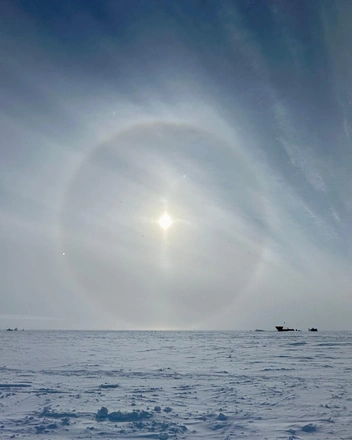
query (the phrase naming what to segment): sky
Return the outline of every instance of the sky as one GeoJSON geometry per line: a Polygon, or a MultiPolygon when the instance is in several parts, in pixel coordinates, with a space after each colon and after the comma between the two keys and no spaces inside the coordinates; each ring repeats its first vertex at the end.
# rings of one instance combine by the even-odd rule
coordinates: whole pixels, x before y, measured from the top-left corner
{"type": "Polygon", "coordinates": [[[284,323],[303,330],[315,326],[322,330],[352,330],[352,125],[352,3],[344,0],[309,2],[298,0],[168,1],[140,0],[77,0],[50,2],[43,0],[1,0],[0,11],[0,328],[15,327],[29,329],[234,330],[271,329],[284,323]]]}

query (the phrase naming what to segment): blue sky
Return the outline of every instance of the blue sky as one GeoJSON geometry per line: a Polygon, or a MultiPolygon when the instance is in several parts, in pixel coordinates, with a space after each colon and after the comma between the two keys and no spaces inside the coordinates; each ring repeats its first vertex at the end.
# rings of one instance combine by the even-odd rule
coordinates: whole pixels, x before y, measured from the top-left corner
{"type": "Polygon", "coordinates": [[[137,1],[80,1],[60,2],[5,0],[1,3],[0,142],[0,326],[32,328],[172,329],[236,329],[271,328],[285,321],[296,328],[351,329],[351,224],[352,217],[351,142],[351,77],[352,5],[343,1],[183,1],[177,2],[137,1]],[[160,225],[159,218],[166,212],[173,222],[166,231],[160,225]]]}

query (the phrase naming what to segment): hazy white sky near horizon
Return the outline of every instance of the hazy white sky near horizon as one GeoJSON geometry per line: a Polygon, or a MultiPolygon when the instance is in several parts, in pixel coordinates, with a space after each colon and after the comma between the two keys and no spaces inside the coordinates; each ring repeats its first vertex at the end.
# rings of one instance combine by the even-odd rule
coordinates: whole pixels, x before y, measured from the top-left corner
{"type": "Polygon", "coordinates": [[[241,0],[220,2],[92,1],[75,0],[60,2],[5,0],[0,5],[1,52],[0,85],[0,327],[98,329],[235,329],[272,328],[284,321],[295,328],[352,329],[351,254],[352,187],[351,160],[352,52],[352,5],[348,2],[254,1],[241,0]],[[167,211],[173,224],[165,231],[157,220],[167,211]]]}

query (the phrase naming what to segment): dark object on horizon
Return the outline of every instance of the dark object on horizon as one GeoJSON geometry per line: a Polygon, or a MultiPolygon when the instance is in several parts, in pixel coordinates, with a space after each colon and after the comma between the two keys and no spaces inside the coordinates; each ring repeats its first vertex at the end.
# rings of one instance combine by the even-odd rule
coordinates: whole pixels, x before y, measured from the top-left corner
{"type": "Polygon", "coordinates": [[[317,332],[318,330],[319,329],[315,328],[311,327],[313,328],[308,328],[309,331],[313,332],[317,332]]]}
{"type": "Polygon", "coordinates": [[[15,329],[9,328],[8,327],[7,331],[18,331],[18,330],[17,326],[15,329]]]}
{"type": "Polygon", "coordinates": [[[282,326],[275,326],[275,327],[279,332],[292,331],[298,331],[296,328],[296,330],[294,329],[282,326]]]}

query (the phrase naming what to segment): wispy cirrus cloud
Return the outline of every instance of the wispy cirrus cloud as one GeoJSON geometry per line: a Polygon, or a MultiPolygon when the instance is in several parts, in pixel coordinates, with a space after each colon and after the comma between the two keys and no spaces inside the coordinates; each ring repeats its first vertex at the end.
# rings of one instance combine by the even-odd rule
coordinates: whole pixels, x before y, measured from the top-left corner
{"type": "Polygon", "coordinates": [[[71,23],[81,23],[79,40],[74,27],[69,33],[59,10],[49,30],[37,25],[43,19],[35,10],[30,13],[13,12],[29,32],[30,39],[23,43],[8,27],[3,42],[7,72],[1,97],[5,105],[0,121],[4,142],[1,148],[1,223],[0,274],[4,285],[3,316],[31,316],[29,324],[54,322],[40,317],[70,314],[62,325],[125,328],[225,328],[261,326],[290,314],[302,327],[311,312],[322,322],[342,322],[338,314],[348,310],[351,216],[351,160],[349,150],[349,117],[344,79],[339,73],[345,62],[333,53],[332,24],[319,22],[320,5],[307,10],[304,23],[294,5],[287,14],[285,4],[262,3],[253,10],[250,3],[237,2],[209,5],[202,10],[203,24],[196,27],[186,17],[199,17],[191,6],[182,5],[172,9],[167,3],[138,11],[125,8],[121,23],[118,4],[109,14],[118,35],[86,4],[84,18],[74,16],[71,23]],[[174,221],[169,231],[163,231],[157,221],[166,209],[174,221]],[[325,53],[319,36],[324,30],[330,50],[325,53]],[[339,305],[329,299],[329,292],[338,290],[339,305]],[[330,80],[324,77],[327,63],[333,74],[330,80]],[[258,24],[258,7],[267,19],[258,24]],[[299,22],[304,27],[298,31],[294,24],[299,22]]]}

